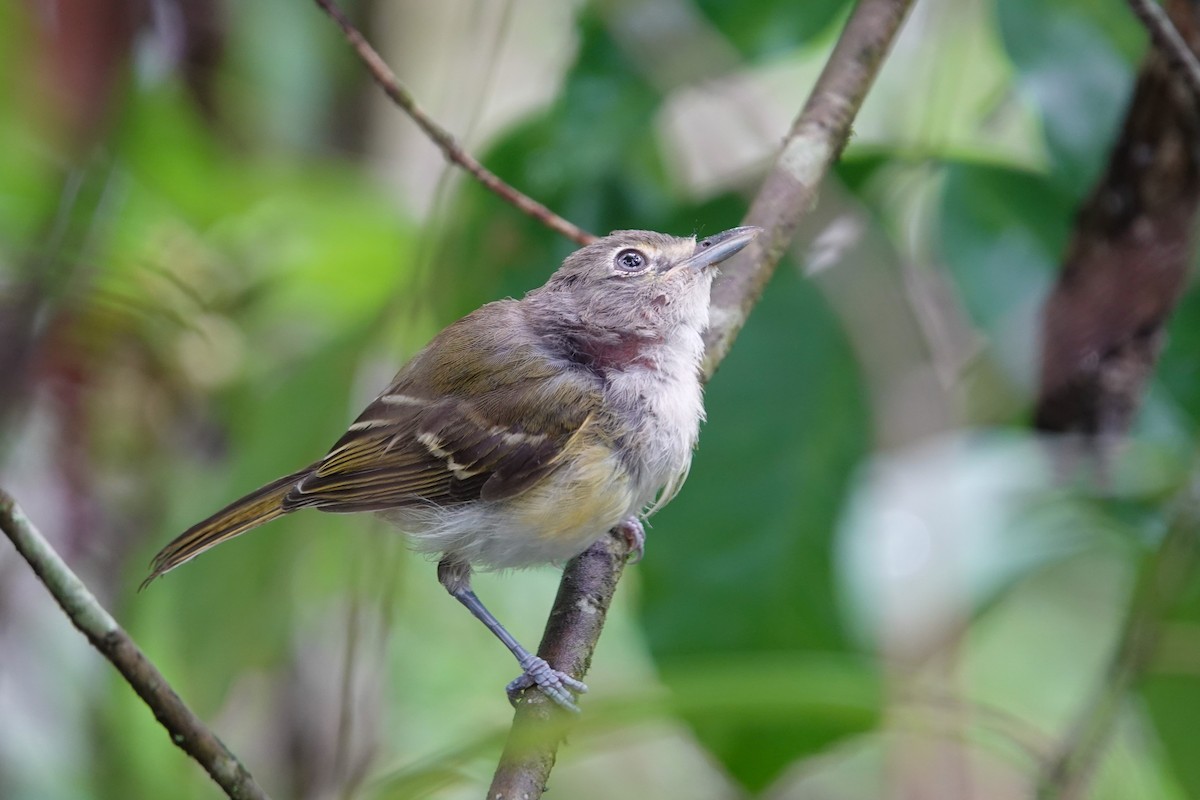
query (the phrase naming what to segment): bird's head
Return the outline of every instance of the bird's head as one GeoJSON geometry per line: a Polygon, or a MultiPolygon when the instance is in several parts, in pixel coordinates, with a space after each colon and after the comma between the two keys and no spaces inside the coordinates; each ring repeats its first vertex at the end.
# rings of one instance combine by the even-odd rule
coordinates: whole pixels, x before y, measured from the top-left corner
{"type": "Polygon", "coordinates": [[[650,231],[616,231],[570,254],[543,288],[531,294],[597,334],[605,331],[649,338],[663,338],[679,326],[698,332],[708,325],[709,290],[717,265],[747,246],[762,229],[753,226],[739,227],[699,240],[694,237],[683,238],[650,231]]]}

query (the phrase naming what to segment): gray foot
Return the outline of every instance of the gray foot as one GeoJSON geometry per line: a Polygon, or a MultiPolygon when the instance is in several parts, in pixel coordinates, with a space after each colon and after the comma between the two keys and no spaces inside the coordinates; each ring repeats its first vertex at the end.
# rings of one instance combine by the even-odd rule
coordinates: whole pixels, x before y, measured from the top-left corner
{"type": "Polygon", "coordinates": [[[521,692],[535,686],[544,694],[562,708],[578,714],[580,710],[575,703],[573,693],[582,694],[588,691],[585,684],[567,674],[554,669],[543,659],[537,656],[530,655],[527,660],[522,660],[521,666],[525,672],[506,686],[506,691],[511,702],[515,705],[521,692]]]}
{"type": "Polygon", "coordinates": [[[617,530],[626,540],[629,548],[628,563],[635,564],[641,561],[644,555],[645,539],[644,527],[638,518],[630,516],[618,523],[617,530]]]}

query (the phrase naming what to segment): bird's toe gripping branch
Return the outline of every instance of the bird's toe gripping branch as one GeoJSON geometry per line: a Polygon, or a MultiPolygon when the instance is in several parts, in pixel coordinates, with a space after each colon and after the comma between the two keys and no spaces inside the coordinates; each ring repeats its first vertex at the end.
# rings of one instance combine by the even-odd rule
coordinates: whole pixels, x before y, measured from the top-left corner
{"type": "Polygon", "coordinates": [[[553,669],[543,658],[529,654],[528,658],[522,659],[520,664],[524,672],[507,685],[506,691],[511,702],[516,705],[522,693],[529,688],[536,687],[555,703],[566,710],[577,713],[581,710],[576,705],[574,695],[586,693],[588,689],[584,683],[563,672],[553,669]]]}
{"type": "Polygon", "coordinates": [[[636,517],[630,516],[618,523],[616,530],[626,539],[629,549],[628,563],[635,564],[641,561],[644,555],[645,543],[645,532],[642,522],[636,517]]]}

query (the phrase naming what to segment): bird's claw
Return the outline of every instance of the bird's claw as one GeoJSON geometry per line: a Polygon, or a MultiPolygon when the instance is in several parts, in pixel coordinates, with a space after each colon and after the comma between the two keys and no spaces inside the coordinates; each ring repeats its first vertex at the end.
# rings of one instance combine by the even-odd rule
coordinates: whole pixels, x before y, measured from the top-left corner
{"type": "Polygon", "coordinates": [[[542,658],[531,655],[528,659],[521,662],[523,673],[507,685],[506,691],[511,703],[516,704],[522,692],[529,688],[536,687],[551,700],[564,709],[576,713],[580,712],[573,694],[584,694],[589,690],[584,683],[563,672],[554,669],[542,658]]]}
{"type": "Polygon", "coordinates": [[[645,541],[645,530],[640,520],[635,517],[631,516],[618,523],[617,530],[626,541],[629,551],[627,558],[628,564],[636,564],[641,561],[644,555],[645,541]]]}

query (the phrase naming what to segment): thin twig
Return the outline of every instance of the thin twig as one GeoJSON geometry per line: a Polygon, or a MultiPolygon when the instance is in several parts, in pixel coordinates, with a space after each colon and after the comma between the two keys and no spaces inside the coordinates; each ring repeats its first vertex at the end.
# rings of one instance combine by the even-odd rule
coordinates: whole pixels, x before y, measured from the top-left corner
{"type": "Polygon", "coordinates": [[[1130,8],[1146,27],[1155,44],[1167,59],[1172,70],[1186,81],[1194,96],[1200,99],[1200,62],[1167,14],[1159,5],[1151,0],[1127,0],[1130,8]]]}
{"type": "Polygon", "coordinates": [[[7,493],[0,489],[0,527],[73,623],[100,653],[113,664],[167,730],[173,742],[202,766],[229,797],[241,800],[266,800],[268,796],[256,783],[246,768],[183,702],[158,670],[62,560],[7,493]]]}
{"type": "Polygon", "coordinates": [[[595,236],[556,214],[545,206],[511,186],[489,170],[462,148],[452,134],[427,115],[417,104],[410,92],[402,85],[383,59],[332,0],[315,0],[318,6],[323,10],[339,25],[347,39],[376,81],[392,101],[408,115],[442,152],[447,160],[462,167],[488,189],[521,211],[562,235],[582,245],[588,244],[596,240],[595,236]]]}
{"type": "Polygon", "coordinates": [[[1134,685],[1144,674],[1156,651],[1161,634],[1163,613],[1179,600],[1196,571],[1200,538],[1200,476],[1194,476],[1180,495],[1170,528],[1140,576],[1105,679],[1092,698],[1084,705],[1083,712],[1039,778],[1038,797],[1042,800],[1074,800],[1085,796],[1087,783],[1106,747],[1125,700],[1134,685]]]}
{"type": "MultiPolygon", "coordinates": [[[[783,144],[783,149],[751,207],[745,222],[767,229],[733,264],[727,264],[712,291],[712,323],[706,338],[705,378],[710,377],[729,349],[792,238],[799,221],[814,204],[817,187],[849,137],[851,123],[875,77],[912,0],[860,0],[819,79],[783,144]]],[[[579,677],[585,673],[603,626],[604,616],[624,566],[629,547],[624,538],[612,532],[567,565],[538,653],[557,668],[579,677]]],[[[517,709],[507,744],[487,796],[489,800],[538,800],[555,762],[558,747],[569,728],[570,716],[530,691],[517,709]]]]}

